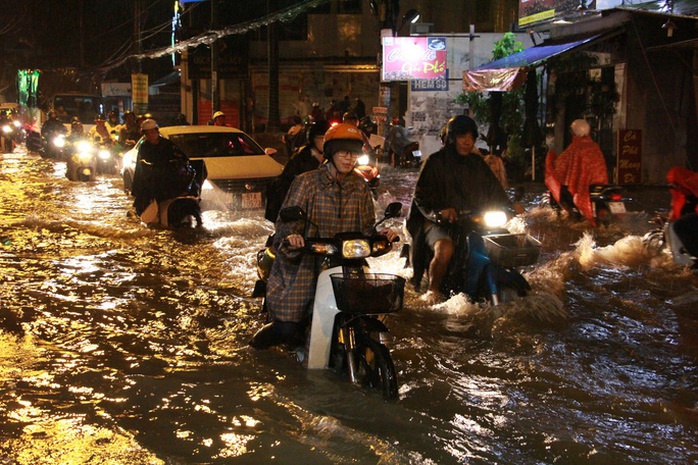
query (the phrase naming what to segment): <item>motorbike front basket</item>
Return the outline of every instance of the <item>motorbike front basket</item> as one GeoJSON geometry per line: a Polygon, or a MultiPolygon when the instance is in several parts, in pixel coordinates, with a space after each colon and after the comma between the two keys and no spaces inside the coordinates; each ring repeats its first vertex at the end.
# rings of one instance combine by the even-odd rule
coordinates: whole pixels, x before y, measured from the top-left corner
{"type": "Polygon", "coordinates": [[[402,309],[404,293],[405,279],[399,276],[390,274],[366,274],[359,277],[348,276],[339,273],[330,275],[338,309],[343,312],[366,314],[379,314],[396,312],[402,309]]]}

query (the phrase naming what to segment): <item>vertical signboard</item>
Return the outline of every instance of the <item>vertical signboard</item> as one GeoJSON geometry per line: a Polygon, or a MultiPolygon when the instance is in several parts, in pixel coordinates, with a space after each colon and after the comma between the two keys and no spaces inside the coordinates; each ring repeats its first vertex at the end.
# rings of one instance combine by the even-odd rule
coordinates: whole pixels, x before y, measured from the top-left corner
{"type": "Polygon", "coordinates": [[[641,181],[641,158],[642,152],[641,148],[642,134],[642,130],[620,130],[618,134],[617,184],[639,184],[641,181]]]}
{"type": "Polygon", "coordinates": [[[131,75],[132,96],[134,111],[137,114],[146,113],[148,108],[148,74],[135,73],[131,75]]]}

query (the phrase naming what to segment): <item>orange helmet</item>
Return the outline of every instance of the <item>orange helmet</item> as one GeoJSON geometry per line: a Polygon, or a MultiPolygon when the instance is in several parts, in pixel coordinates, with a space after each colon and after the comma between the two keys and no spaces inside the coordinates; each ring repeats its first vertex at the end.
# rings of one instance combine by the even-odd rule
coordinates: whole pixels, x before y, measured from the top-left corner
{"type": "Polygon", "coordinates": [[[331,127],[325,134],[323,154],[325,158],[330,159],[337,151],[344,150],[355,153],[361,153],[364,142],[363,135],[356,125],[344,123],[340,123],[331,127]]]}

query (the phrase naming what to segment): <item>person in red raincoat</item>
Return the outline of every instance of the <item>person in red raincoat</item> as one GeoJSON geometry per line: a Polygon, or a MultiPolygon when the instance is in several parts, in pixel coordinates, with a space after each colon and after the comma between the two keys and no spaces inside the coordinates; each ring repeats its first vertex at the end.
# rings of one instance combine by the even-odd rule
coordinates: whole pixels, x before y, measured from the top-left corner
{"type": "Polygon", "coordinates": [[[671,188],[670,190],[672,198],[672,209],[670,220],[673,224],[674,231],[676,232],[684,247],[693,257],[698,257],[698,173],[679,166],[674,166],[667,174],[667,179],[671,188]]]}
{"type": "Polygon", "coordinates": [[[564,206],[567,191],[574,204],[581,214],[595,226],[595,221],[589,191],[589,187],[594,184],[608,184],[608,175],[605,159],[598,144],[590,138],[590,125],[583,119],[578,119],[573,121],[570,127],[573,135],[571,144],[557,157],[553,151],[549,151],[546,157],[546,170],[545,181],[546,185],[557,202],[564,206]]]}

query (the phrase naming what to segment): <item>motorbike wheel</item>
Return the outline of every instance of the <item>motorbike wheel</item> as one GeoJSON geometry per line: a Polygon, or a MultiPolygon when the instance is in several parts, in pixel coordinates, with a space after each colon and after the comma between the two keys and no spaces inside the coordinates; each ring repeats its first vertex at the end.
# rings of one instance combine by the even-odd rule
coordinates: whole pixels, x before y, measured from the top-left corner
{"type": "Polygon", "coordinates": [[[504,303],[511,302],[520,299],[521,297],[525,297],[526,293],[525,291],[521,291],[511,286],[501,286],[498,292],[499,302],[504,303]]]}
{"type": "Polygon", "coordinates": [[[599,207],[597,210],[597,223],[607,227],[610,225],[612,215],[611,214],[610,210],[604,207],[599,207]]]}
{"type": "Polygon", "coordinates": [[[390,401],[398,398],[398,388],[397,375],[392,358],[386,346],[375,341],[369,338],[367,345],[356,353],[359,368],[363,373],[363,383],[365,386],[381,390],[385,399],[390,401]]]}
{"type": "Polygon", "coordinates": [[[666,243],[665,240],[664,230],[662,228],[658,228],[646,233],[642,240],[645,247],[650,255],[651,256],[658,256],[664,248],[666,243]]]}

